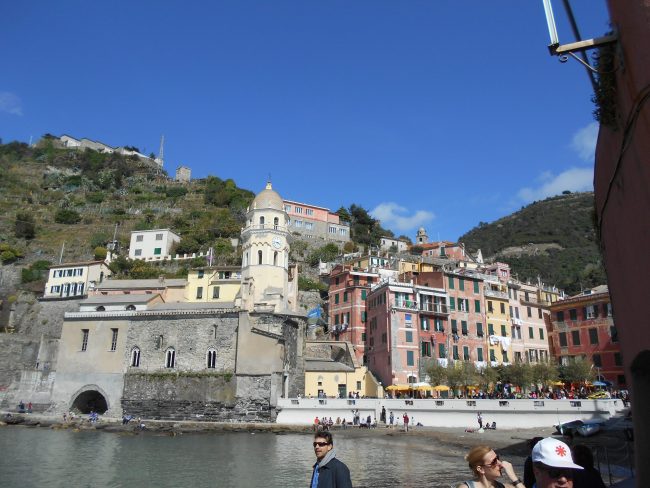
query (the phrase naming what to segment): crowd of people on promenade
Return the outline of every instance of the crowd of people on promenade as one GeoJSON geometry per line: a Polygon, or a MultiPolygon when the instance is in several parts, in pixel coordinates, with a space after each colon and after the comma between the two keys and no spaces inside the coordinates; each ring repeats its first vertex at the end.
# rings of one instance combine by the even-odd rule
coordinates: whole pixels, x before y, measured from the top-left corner
{"type": "MultiPolygon", "coordinates": [[[[592,452],[586,445],[575,445],[572,450],[566,443],[552,437],[531,439],[531,453],[526,460],[523,479],[515,472],[513,465],[498,454],[489,446],[481,445],[473,447],[465,457],[473,478],[459,482],[455,488],[606,488],[601,476],[595,468],[592,452]]],[[[347,465],[337,458],[332,435],[329,431],[317,431],[314,436],[313,445],[316,461],[312,468],[310,488],[352,488],[350,471],[347,465]]],[[[405,426],[410,422],[405,419],[405,426]]]]}

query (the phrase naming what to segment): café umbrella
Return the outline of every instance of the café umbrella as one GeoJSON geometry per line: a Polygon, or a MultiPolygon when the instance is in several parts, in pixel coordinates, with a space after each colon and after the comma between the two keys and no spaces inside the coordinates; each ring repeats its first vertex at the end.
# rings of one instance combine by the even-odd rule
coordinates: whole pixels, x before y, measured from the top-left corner
{"type": "Polygon", "coordinates": [[[432,388],[435,391],[449,391],[450,389],[450,387],[446,385],[438,385],[432,388]]]}

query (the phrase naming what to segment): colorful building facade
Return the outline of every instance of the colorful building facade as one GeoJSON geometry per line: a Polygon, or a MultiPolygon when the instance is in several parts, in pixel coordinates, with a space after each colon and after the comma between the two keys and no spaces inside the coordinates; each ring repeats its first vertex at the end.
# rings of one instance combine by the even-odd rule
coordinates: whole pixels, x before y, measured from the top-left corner
{"type": "Polygon", "coordinates": [[[621,349],[618,338],[618,333],[614,320],[609,293],[606,286],[601,286],[564,300],[557,301],[550,306],[550,319],[551,329],[549,337],[552,355],[557,359],[560,364],[565,364],[573,357],[583,357],[592,363],[596,370],[596,374],[602,381],[607,381],[620,388],[626,387],[627,383],[623,367],[623,361],[621,349]]]}

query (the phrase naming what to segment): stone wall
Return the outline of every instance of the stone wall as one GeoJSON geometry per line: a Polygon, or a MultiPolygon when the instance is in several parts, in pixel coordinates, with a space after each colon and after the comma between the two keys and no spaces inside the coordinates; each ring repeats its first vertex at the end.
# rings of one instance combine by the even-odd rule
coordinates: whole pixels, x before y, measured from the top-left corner
{"type": "Polygon", "coordinates": [[[238,317],[237,312],[230,313],[216,313],[208,315],[197,314],[159,315],[153,316],[149,315],[132,317],[128,333],[124,361],[128,365],[132,348],[137,346],[141,352],[141,361],[140,368],[130,368],[151,372],[165,368],[165,356],[168,349],[173,348],[175,352],[177,371],[202,371],[207,369],[207,351],[212,348],[217,351],[215,372],[233,373],[235,369],[238,317]]]}
{"type": "Polygon", "coordinates": [[[270,376],[262,377],[237,377],[227,374],[204,374],[179,372],[178,374],[138,374],[130,373],[125,376],[122,409],[124,413],[145,418],[175,420],[194,420],[236,422],[267,422],[272,420],[271,409],[269,402],[270,376]],[[236,397],[237,390],[248,393],[245,397],[236,397]]]}
{"type": "Polygon", "coordinates": [[[79,310],[80,299],[52,300],[37,300],[33,294],[21,292],[18,295],[13,307],[12,325],[16,331],[21,334],[34,335],[43,335],[49,337],[60,338],[64,316],[64,312],[75,312],[79,310]]]}
{"type": "Polygon", "coordinates": [[[25,336],[18,334],[0,334],[0,393],[0,407],[13,409],[21,400],[39,405],[38,410],[46,409],[49,405],[49,400],[54,377],[54,373],[38,364],[39,352],[45,350],[56,351],[56,341],[42,341],[40,337],[25,336]]]}

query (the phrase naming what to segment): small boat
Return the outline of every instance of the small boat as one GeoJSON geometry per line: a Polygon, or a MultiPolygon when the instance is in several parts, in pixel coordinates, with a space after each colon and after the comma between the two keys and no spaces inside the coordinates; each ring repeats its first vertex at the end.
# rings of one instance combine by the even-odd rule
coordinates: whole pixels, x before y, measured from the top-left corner
{"type": "Polygon", "coordinates": [[[571,436],[578,434],[584,437],[591,436],[599,432],[604,422],[601,420],[573,420],[573,421],[561,423],[554,426],[559,434],[571,436]]]}
{"type": "Polygon", "coordinates": [[[600,423],[584,423],[586,424],[576,427],[575,431],[580,435],[584,437],[592,436],[593,435],[600,431],[601,425],[600,423]]]}

